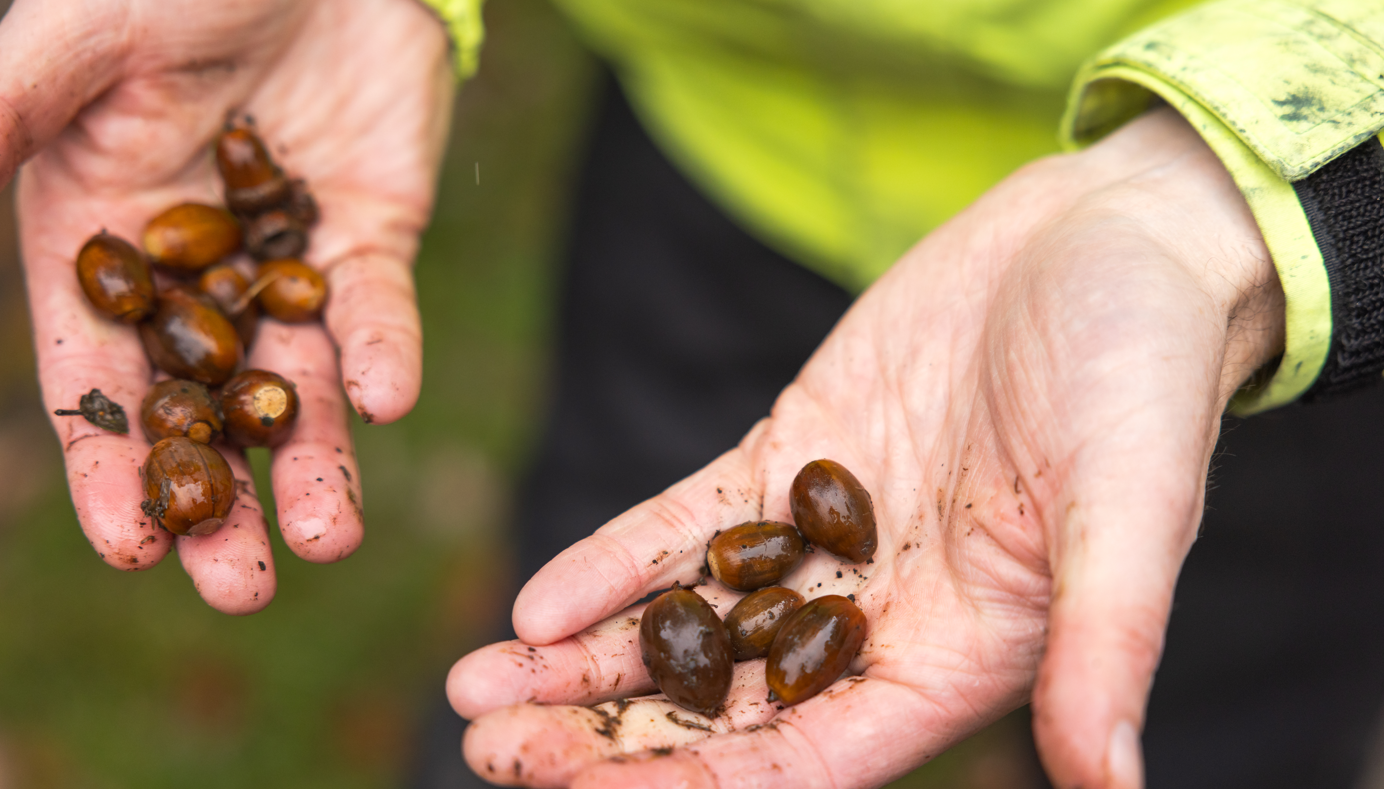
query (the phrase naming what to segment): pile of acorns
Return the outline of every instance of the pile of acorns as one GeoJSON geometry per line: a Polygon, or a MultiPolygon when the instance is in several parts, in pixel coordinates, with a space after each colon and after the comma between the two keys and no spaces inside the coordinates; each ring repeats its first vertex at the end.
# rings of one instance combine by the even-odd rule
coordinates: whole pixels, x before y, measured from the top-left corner
{"type": "Polygon", "coordinates": [[[649,604],[640,621],[640,643],[643,660],[653,680],[674,704],[711,717],[724,702],[731,686],[734,662],[767,656],[766,677],[770,700],[792,706],[817,694],[839,679],[865,640],[865,616],[851,598],[831,594],[807,602],[797,591],[774,585],[800,565],[808,543],[855,563],[870,561],[877,547],[877,529],[870,496],[851,472],[837,462],[823,459],[810,462],[796,475],[790,490],[790,509],[796,525],[769,521],[745,523],[714,536],[707,549],[707,567],[716,579],[734,590],[750,592],[729,611],[724,622],[700,595],[676,584],[649,604]]]}
{"type": "MultiPolygon", "coordinates": [[[[224,436],[232,444],[248,447],[276,446],[287,440],[299,412],[294,384],[272,372],[254,369],[237,372],[255,335],[260,311],[288,324],[317,320],[328,295],[323,277],[297,257],[307,248],[309,227],[317,221],[317,208],[303,181],[286,177],[248,123],[229,123],[215,144],[215,159],[225,186],[226,208],[194,203],[175,205],[148,222],[143,235],[143,251],[104,230],[86,242],[77,256],[76,273],[83,291],[98,313],[122,323],[136,325],[149,360],[174,378],[155,384],[143,402],[140,415],[144,434],[154,444],[143,466],[144,512],[174,534],[208,534],[220,527],[235,501],[235,482],[225,458],[210,444],[224,436]],[[243,249],[257,262],[252,279],[231,259],[243,249]]],[[[129,432],[123,409],[95,389],[82,397],[79,409],[57,411],[58,415],[81,415],[108,431],[129,432]]]]}

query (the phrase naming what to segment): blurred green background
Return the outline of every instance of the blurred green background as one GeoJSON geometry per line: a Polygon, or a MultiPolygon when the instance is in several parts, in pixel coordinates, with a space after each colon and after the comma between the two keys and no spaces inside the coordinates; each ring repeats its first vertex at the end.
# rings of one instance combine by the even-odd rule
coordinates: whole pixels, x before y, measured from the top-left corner
{"type": "MultiPolygon", "coordinates": [[[[0,192],[0,726],[0,789],[91,787],[401,787],[426,710],[440,697],[446,668],[507,616],[506,596],[515,583],[503,537],[513,485],[542,421],[556,252],[595,80],[594,65],[544,0],[491,0],[486,9],[488,40],[479,75],[461,90],[435,218],[416,267],[425,326],[426,373],[422,398],[414,413],[394,426],[356,426],[369,533],[363,549],[342,563],[318,567],[295,559],[275,537],[280,591],[268,610],[245,619],[222,616],[201,603],[175,559],[139,575],[112,571],[93,555],[75,522],[56,444],[40,408],[15,238],[11,188],[0,192]]],[[[1011,717],[901,782],[899,786],[1021,789],[1034,784],[1023,717],[1011,717]]],[[[260,490],[268,490],[263,453],[253,456],[260,490]]]]}

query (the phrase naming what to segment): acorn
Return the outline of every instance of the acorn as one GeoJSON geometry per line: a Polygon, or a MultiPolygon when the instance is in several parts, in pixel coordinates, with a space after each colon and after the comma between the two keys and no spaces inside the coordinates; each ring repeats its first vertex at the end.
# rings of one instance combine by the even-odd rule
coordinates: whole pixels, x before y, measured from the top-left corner
{"type": "Polygon", "coordinates": [[[213,299],[221,310],[233,323],[244,347],[248,349],[255,338],[258,326],[259,312],[258,303],[253,299],[244,298],[250,286],[249,280],[231,264],[221,264],[210,267],[203,271],[198,280],[198,289],[213,299]]]}
{"type": "Polygon", "coordinates": [[[127,324],[135,324],[149,316],[155,309],[155,289],[149,265],[138,251],[127,241],[103,231],[86,242],[77,255],[76,266],[78,281],[89,302],[102,316],[127,324]]]}
{"type": "Polygon", "coordinates": [[[640,644],[643,661],[655,683],[673,702],[685,708],[708,716],[713,715],[727,697],[733,676],[734,663],[726,630],[710,605],[696,593],[676,585],[648,605],[640,619],[640,644]]]}
{"type": "Polygon", "coordinates": [[[151,443],[170,437],[181,436],[206,445],[221,437],[223,425],[220,403],[202,383],[189,380],[170,379],[155,384],[144,398],[141,408],[141,423],[145,435],[151,443]]]}
{"type": "Polygon", "coordinates": [[[224,415],[226,436],[231,442],[248,447],[272,447],[283,443],[289,436],[298,416],[299,402],[294,385],[275,373],[262,370],[246,370],[235,376],[223,386],[221,397],[221,410],[224,415]]]}
{"type": "Polygon", "coordinates": [[[707,553],[707,565],[712,575],[724,584],[739,591],[753,591],[776,583],[799,566],[805,556],[805,543],[794,525],[779,522],[763,521],[746,523],[720,533],[710,541],[707,553]]]}
{"type": "Polygon", "coordinates": [[[317,319],[325,303],[327,295],[326,281],[318,272],[298,259],[287,258],[267,262],[261,265],[257,273],[257,282],[252,287],[259,288],[257,299],[266,313],[277,320],[288,323],[301,323],[317,319]]]}
{"type": "Polygon", "coordinates": [[[862,611],[848,598],[836,595],[828,595],[811,601],[794,612],[782,626],[772,644],[766,665],[766,681],[770,690],[769,700],[791,705],[805,701],[828,687],[844,673],[864,642],[866,634],[866,620],[862,611]]]}
{"type": "Polygon", "coordinates": [[[751,593],[740,600],[728,613],[724,621],[735,661],[740,661],[763,657],[768,654],[775,637],[790,615],[804,605],[805,598],[796,591],[778,586],[771,586],[751,593]]]}
{"type": "Polygon", "coordinates": [[[869,494],[849,470],[832,460],[822,459],[806,464],[796,476],[790,487],[790,504],[793,520],[807,541],[831,553],[857,563],[869,560],[877,549],[877,526],[869,494]]]}
{"type": "Polygon", "coordinates": [[[145,514],[156,519],[169,531],[179,535],[203,535],[212,533],[221,526],[231,510],[235,499],[235,481],[229,466],[222,455],[213,448],[184,437],[170,437],[156,443],[147,457],[142,470],[145,499],[141,506],[145,514]]]}
{"type": "Polygon", "coordinates": [[[266,211],[246,220],[245,242],[247,250],[255,259],[263,261],[285,258],[297,258],[306,250],[308,243],[307,227],[298,218],[287,210],[276,209],[266,211]]]}
{"type": "Polygon", "coordinates": [[[223,209],[196,203],[184,203],[168,209],[150,221],[144,231],[143,244],[154,263],[175,273],[194,274],[230,256],[240,249],[242,240],[240,228],[233,216],[223,209]]]}
{"type": "Polygon", "coordinates": [[[146,352],[155,365],[176,378],[190,379],[211,386],[221,385],[232,376],[242,360],[241,342],[235,328],[207,295],[177,286],[164,291],[158,297],[156,310],[152,318],[138,327],[146,352]]]}
{"type": "Polygon", "coordinates": [[[283,205],[291,196],[291,184],[271,158],[261,140],[249,126],[235,126],[226,130],[217,140],[216,149],[217,166],[226,187],[226,202],[229,209],[239,215],[251,215],[283,205]]]}

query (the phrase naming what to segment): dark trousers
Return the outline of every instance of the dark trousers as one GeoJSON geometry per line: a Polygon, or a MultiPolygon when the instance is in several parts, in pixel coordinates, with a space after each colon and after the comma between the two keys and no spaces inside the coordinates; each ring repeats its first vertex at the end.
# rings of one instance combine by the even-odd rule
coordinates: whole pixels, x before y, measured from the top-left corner
{"type": "MultiPolygon", "coordinates": [[[[514,531],[522,579],[611,518],[701,467],[734,444],[762,416],[852,301],[847,292],[762,245],[709,202],[659,153],[616,88],[608,90],[576,197],[561,309],[557,384],[546,433],[522,490],[514,531]]],[[[1262,787],[1350,789],[1360,769],[1384,701],[1384,537],[1374,493],[1384,480],[1384,397],[1377,391],[1334,404],[1287,410],[1243,422],[1228,419],[1202,534],[1179,583],[1165,657],[1154,686],[1145,738],[1150,789],[1262,787]]],[[[482,785],[461,763],[458,744],[464,724],[448,709],[438,709],[423,744],[424,755],[412,785],[420,789],[482,785]]]]}

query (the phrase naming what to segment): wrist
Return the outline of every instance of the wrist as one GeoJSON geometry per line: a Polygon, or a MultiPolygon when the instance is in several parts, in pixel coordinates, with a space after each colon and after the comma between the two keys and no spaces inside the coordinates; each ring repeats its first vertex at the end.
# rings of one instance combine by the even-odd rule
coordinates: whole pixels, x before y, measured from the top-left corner
{"type": "Polygon", "coordinates": [[[1283,354],[1285,333],[1285,297],[1272,258],[1251,210],[1225,167],[1195,131],[1177,112],[1164,108],[1146,114],[1083,154],[1117,155],[1130,164],[1130,171],[1110,190],[1109,199],[1118,203],[1131,202],[1125,209],[1140,220],[1151,240],[1187,271],[1226,328],[1220,388],[1225,401],[1257,371],[1283,354]],[[1100,151],[1108,143],[1113,150],[1100,151]]]}

